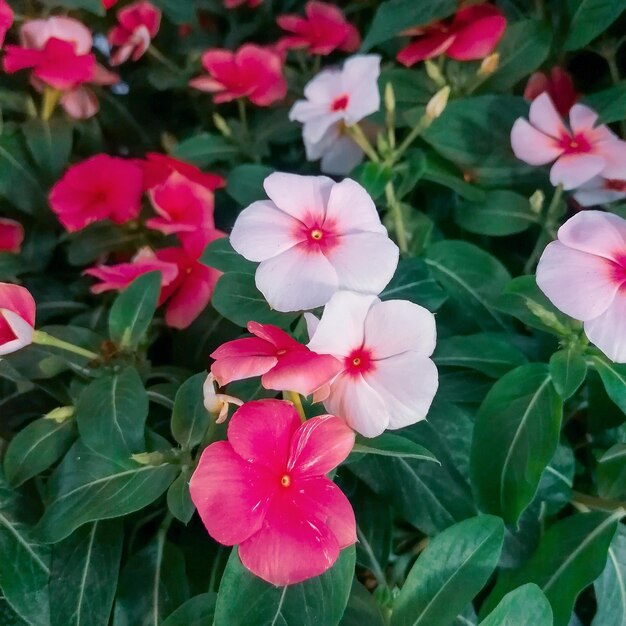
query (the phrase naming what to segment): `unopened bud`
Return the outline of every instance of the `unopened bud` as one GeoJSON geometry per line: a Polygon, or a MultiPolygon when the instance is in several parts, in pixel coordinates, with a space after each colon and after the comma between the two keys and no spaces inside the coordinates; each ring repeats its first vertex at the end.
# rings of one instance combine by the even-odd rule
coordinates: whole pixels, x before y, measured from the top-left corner
{"type": "Polygon", "coordinates": [[[438,118],[443,112],[447,105],[450,93],[450,86],[445,86],[436,93],[429,101],[426,107],[426,116],[432,120],[438,118]]]}
{"type": "Polygon", "coordinates": [[[395,110],[396,105],[395,94],[392,83],[388,82],[385,87],[384,97],[385,107],[389,114],[393,114],[395,110]]]}
{"type": "Polygon", "coordinates": [[[166,461],[166,456],[161,452],[154,451],[156,452],[147,452],[135,454],[131,456],[132,460],[142,465],[149,465],[156,466],[164,464],[166,461]]]}
{"type": "Polygon", "coordinates": [[[54,409],[44,416],[44,419],[48,419],[56,421],[57,423],[61,423],[73,417],[75,412],[75,406],[65,406],[54,409]]]}
{"type": "Polygon", "coordinates": [[[430,60],[425,60],[425,67],[427,75],[439,86],[442,87],[446,84],[446,80],[439,67],[436,63],[430,60]]]}
{"type": "Polygon", "coordinates": [[[222,116],[217,113],[213,113],[213,119],[214,123],[219,132],[224,136],[228,138],[232,136],[232,132],[226,121],[222,116]]]}
{"type": "Polygon", "coordinates": [[[538,189],[533,193],[529,199],[530,207],[532,212],[536,214],[540,214],[543,208],[544,203],[545,199],[545,195],[542,191],[538,189]]]}
{"type": "Polygon", "coordinates": [[[485,77],[489,76],[495,72],[498,68],[499,64],[499,53],[495,52],[484,58],[482,62],[478,71],[478,75],[485,77]]]}

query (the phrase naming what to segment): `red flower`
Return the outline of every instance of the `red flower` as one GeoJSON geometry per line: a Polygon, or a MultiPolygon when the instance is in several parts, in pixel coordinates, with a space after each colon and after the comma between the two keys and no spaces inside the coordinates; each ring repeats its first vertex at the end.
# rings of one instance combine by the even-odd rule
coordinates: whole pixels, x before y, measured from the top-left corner
{"type": "Polygon", "coordinates": [[[0,48],[4,43],[5,35],[12,25],[13,24],[14,16],[13,10],[10,7],[5,0],[0,0],[0,48]]]}
{"type": "Polygon", "coordinates": [[[267,106],[285,97],[288,88],[282,72],[282,61],[280,56],[273,51],[253,44],[245,44],[235,52],[223,49],[215,49],[205,52],[202,58],[202,63],[209,76],[201,76],[189,81],[192,87],[214,94],[215,103],[222,103],[245,97],[258,106],[267,106]]]}
{"type": "Polygon", "coordinates": [[[104,8],[108,10],[110,8],[114,6],[118,1],[119,0],[102,0],[102,4],[104,8]]]}
{"type": "Polygon", "coordinates": [[[135,161],[99,154],[70,167],[63,176],[53,187],[50,193],[49,200],[52,210],[66,229],[71,232],[77,231],[96,221],[109,219],[116,223],[123,223],[135,218],[140,213],[142,190],[142,169],[135,161]]]}
{"type": "Polygon", "coordinates": [[[263,0],[224,0],[224,5],[227,9],[231,9],[246,5],[251,8],[256,8],[261,4],[263,0]]]}
{"type": "Polygon", "coordinates": [[[463,61],[482,59],[494,50],[506,28],[507,20],[497,7],[489,4],[479,4],[460,9],[450,21],[441,21],[414,29],[406,33],[418,35],[418,39],[400,51],[396,59],[405,66],[411,66],[418,62],[444,54],[452,59],[463,61]]]}
{"type": "Polygon", "coordinates": [[[159,185],[163,184],[172,173],[176,172],[186,178],[191,182],[195,183],[203,187],[212,192],[217,189],[225,186],[225,182],[224,178],[216,174],[203,172],[197,167],[193,165],[166,155],[155,153],[146,153],[146,160],[143,164],[144,172],[144,189],[148,190],[159,185]]]}
{"type": "Polygon", "coordinates": [[[24,231],[23,227],[20,223],[10,219],[4,218],[0,218],[0,252],[19,253],[24,237],[24,231]]]}
{"type": "Polygon", "coordinates": [[[308,52],[312,54],[327,55],[337,49],[347,52],[355,52],[360,45],[360,37],[357,29],[346,20],[341,10],[334,5],[316,0],[309,0],[305,6],[306,18],[295,15],[284,15],[277,18],[278,25],[283,29],[294,34],[282,38],[279,43],[283,48],[308,48],[308,52]]]}
{"type": "Polygon", "coordinates": [[[579,94],[575,90],[571,76],[561,67],[556,66],[551,69],[549,78],[544,72],[536,72],[531,75],[524,91],[524,98],[529,101],[532,101],[544,92],[547,92],[556,108],[559,113],[566,118],[571,108],[579,98],[579,94]]]}
{"type": "Polygon", "coordinates": [[[161,16],[161,11],[149,2],[145,0],[139,0],[118,11],[117,16],[119,24],[110,31],[108,37],[110,45],[118,48],[111,54],[111,65],[119,65],[132,57],[132,61],[137,61],[147,50],[151,41],[156,35],[159,29],[161,16]]]}
{"type": "Polygon", "coordinates": [[[0,357],[16,351],[32,343],[35,323],[36,305],[32,296],[27,289],[18,285],[0,282],[0,357]]]}

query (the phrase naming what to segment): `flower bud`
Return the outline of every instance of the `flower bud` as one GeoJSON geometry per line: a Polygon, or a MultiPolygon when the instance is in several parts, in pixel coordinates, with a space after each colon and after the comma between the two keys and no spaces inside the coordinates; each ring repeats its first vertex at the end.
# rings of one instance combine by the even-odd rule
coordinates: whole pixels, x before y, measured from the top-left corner
{"type": "Polygon", "coordinates": [[[73,417],[75,413],[75,406],[63,406],[52,410],[44,416],[44,419],[50,419],[55,421],[58,423],[62,423],[69,419],[73,417]]]}
{"type": "Polygon", "coordinates": [[[232,137],[232,132],[226,121],[222,116],[217,113],[213,113],[213,121],[216,127],[221,134],[226,137],[232,137]]]}
{"type": "Polygon", "coordinates": [[[445,86],[436,93],[429,101],[426,107],[426,115],[429,119],[433,120],[439,117],[443,113],[448,101],[450,93],[450,86],[445,86]]]}
{"type": "Polygon", "coordinates": [[[478,74],[483,77],[489,76],[495,72],[498,68],[499,64],[499,53],[495,52],[484,58],[482,62],[478,71],[478,74]]]}
{"type": "Polygon", "coordinates": [[[533,193],[529,199],[531,211],[536,214],[540,214],[542,210],[544,203],[545,199],[545,195],[542,191],[538,189],[533,193]]]}
{"type": "Polygon", "coordinates": [[[439,67],[436,63],[430,60],[425,60],[425,67],[427,75],[439,86],[442,87],[446,84],[446,80],[439,67]]]}
{"type": "Polygon", "coordinates": [[[396,104],[394,91],[393,86],[389,81],[385,86],[384,99],[386,111],[390,114],[392,114],[395,112],[395,108],[396,104]]]}

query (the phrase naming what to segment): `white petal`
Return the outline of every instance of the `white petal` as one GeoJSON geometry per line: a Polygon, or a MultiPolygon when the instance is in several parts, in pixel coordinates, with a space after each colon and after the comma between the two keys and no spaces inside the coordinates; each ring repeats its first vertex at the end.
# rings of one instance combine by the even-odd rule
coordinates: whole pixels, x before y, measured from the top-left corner
{"type": "Polygon", "coordinates": [[[312,253],[304,250],[298,245],[273,258],[263,261],[257,269],[255,277],[257,287],[265,297],[271,308],[283,312],[307,310],[324,305],[338,289],[338,281],[336,272],[327,259],[321,253],[312,253]]]}
{"type": "Polygon", "coordinates": [[[537,166],[546,164],[552,162],[562,154],[562,150],[551,137],[536,129],[523,118],[520,118],[515,121],[511,131],[511,143],[513,152],[517,158],[531,165],[537,166]]]}
{"type": "Polygon", "coordinates": [[[333,231],[338,233],[369,232],[381,233],[387,235],[387,231],[381,223],[376,207],[372,199],[365,189],[355,181],[348,178],[333,186],[328,200],[325,217],[333,222],[333,231]]]}
{"type": "Polygon", "coordinates": [[[349,174],[363,159],[364,154],[362,150],[349,136],[343,135],[338,135],[335,141],[330,144],[326,150],[321,154],[322,160],[320,166],[321,171],[328,174],[343,176],[349,174]]]}
{"type": "Polygon", "coordinates": [[[626,296],[625,292],[620,292],[605,312],[595,319],[585,322],[584,328],[589,340],[597,346],[608,358],[617,363],[626,363],[626,296]]]}
{"type": "Polygon", "coordinates": [[[21,317],[11,310],[2,308],[0,314],[4,318],[17,338],[0,346],[0,356],[12,353],[32,343],[34,328],[21,317]]]}
{"type": "Polygon", "coordinates": [[[312,338],[319,324],[320,319],[313,314],[309,312],[304,312],[304,319],[306,324],[307,332],[309,339],[312,338]]]}
{"type": "Polygon", "coordinates": [[[347,60],[344,64],[342,74],[343,87],[349,96],[349,100],[346,112],[346,124],[351,125],[380,109],[380,95],[378,87],[378,79],[380,75],[380,57],[376,55],[355,55],[347,60]]]}
{"type": "Polygon", "coordinates": [[[573,132],[576,133],[593,130],[596,122],[598,118],[598,114],[590,108],[581,104],[574,104],[570,110],[569,115],[570,126],[573,132]]]}
{"type": "Polygon", "coordinates": [[[322,71],[309,82],[304,89],[304,95],[307,100],[328,106],[337,95],[340,95],[343,88],[342,75],[341,69],[331,68],[322,71]]]}
{"type": "Polygon", "coordinates": [[[626,250],[626,220],[610,213],[596,210],[581,211],[561,226],[557,234],[559,240],[568,247],[595,255],[615,260],[622,260],[626,250]]]}
{"type": "Polygon", "coordinates": [[[429,356],[434,352],[436,341],[436,327],[434,315],[423,307],[405,300],[391,300],[376,303],[372,306],[365,321],[365,344],[368,348],[372,348],[376,359],[383,359],[409,351],[413,351],[418,355],[429,356]]]}
{"type": "Polygon", "coordinates": [[[542,132],[559,139],[564,135],[570,135],[565,126],[548,93],[544,92],[531,102],[529,114],[529,119],[531,124],[542,132]]]}
{"type": "Polygon", "coordinates": [[[316,216],[323,217],[330,192],[335,181],[325,176],[304,176],[277,172],[270,175],[264,180],[264,187],[267,194],[279,209],[299,220],[303,220],[310,216],[316,216]]]}
{"type": "Polygon", "coordinates": [[[280,210],[271,201],[257,201],[242,211],[237,218],[230,236],[230,243],[236,251],[250,261],[259,262],[273,257],[287,250],[303,240],[297,233],[299,222],[291,216],[280,210]]]}
{"type": "Polygon", "coordinates": [[[365,376],[365,380],[383,399],[390,417],[389,428],[395,429],[404,427],[426,418],[428,412],[438,387],[438,373],[435,364],[428,358],[410,351],[381,361],[376,361],[376,369],[365,376]]]}
{"type": "Polygon", "coordinates": [[[606,165],[605,159],[601,156],[593,154],[570,154],[559,157],[552,167],[550,173],[550,182],[555,186],[561,184],[565,190],[571,190],[589,181],[595,176],[603,171],[606,165]]]}

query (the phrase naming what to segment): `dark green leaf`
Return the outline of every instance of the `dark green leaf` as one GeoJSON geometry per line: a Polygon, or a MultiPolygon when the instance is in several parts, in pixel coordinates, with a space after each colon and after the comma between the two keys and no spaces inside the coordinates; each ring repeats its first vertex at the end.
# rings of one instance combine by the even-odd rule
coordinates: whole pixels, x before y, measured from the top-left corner
{"type": "Polygon", "coordinates": [[[601,497],[609,499],[620,499],[626,495],[626,444],[620,443],[613,446],[600,458],[597,472],[598,484],[598,491],[601,497]]]}
{"type": "Polygon", "coordinates": [[[211,626],[213,622],[217,597],[217,593],[209,592],[192,597],[188,600],[172,613],[162,624],[162,626],[211,626]]]}
{"type": "Polygon", "coordinates": [[[201,133],[181,142],[176,148],[174,154],[177,158],[191,162],[200,167],[205,167],[213,164],[217,162],[228,162],[239,155],[240,151],[238,147],[221,136],[214,135],[210,135],[206,133],[201,133]]]}
{"type": "Polygon", "coordinates": [[[45,121],[38,118],[30,118],[22,127],[30,153],[40,170],[47,180],[54,181],[60,176],[69,159],[72,146],[72,136],[73,130],[72,125],[66,118],[55,118],[45,121]]]}
{"type": "Polygon", "coordinates": [[[167,493],[167,500],[168,508],[172,514],[180,521],[185,524],[189,523],[195,510],[195,506],[191,499],[189,488],[190,473],[188,469],[184,469],[181,473],[170,486],[167,493]]]}
{"type": "Polygon", "coordinates": [[[386,433],[374,438],[368,438],[357,436],[352,452],[362,454],[372,454],[376,455],[424,460],[439,463],[434,455],[427,449],[411,440],[401,436],[388,433],[386,433]]]}
{"type": "Polygon", "coordinates": [[[598,608],[591,626],[626,626],[626,528],[620,524],[608,550],[608,558],[603,572],[594,582],[594,587],[598,608]]]}
{"type": "Polygon", "coordinates": [[[266,195],[263,186],[264,179],[275,171],[271,168],[263,165],[249,164],[244,164],[235,167],[230,171],[226,190],[228,194],[242,206],[246,207],[255,201],[265,199],[266,195]]]}
{"type": "Polygon", "coordinates": [[[599,116],[598,123],[602,123],[607,124],[623,120],[625,115],[626,107],[626,81],[620,81],[620,82],[604,90],[586,95],[584,99],[585,103],[595,110],[599,116]]]}
{"type": "Polygon", "coordinates": [[[357,167],[352,175],[367,191],[374,200],[380,197],[384,192],[387,183],[391,181],[393,173],[390,168],[380,163],[376,163],[370,161],[357,167]]]}
{"type": "Polygon", "coordinates": [[[192,377],[185,381],[178,391],[176,395],[171,424],[172,433],[175,439],[184,449],[188,450],[200,443],[209,425],[210,415],[204,406],[203,387],[207,374],[203,372],[192,377]]]}
{"type": "Polygon", "coordinates": [[[558,444],[562,415],[562,401],[553,386],[547,364],[527,364],[519,367],[502,377],[491,389],[485,398],[477,414],[471,449],[471,476],[474,492],[480,507],[487,512],[500,515],[506,522],[514,524],[533,498],[537,490],[541,476],[553,456],[558,444]]]}
{"type": "Polygon", "coordinates": [[[53,7],[59,7],[63,9],[83,9],[91,12],[97,15],[105,15],[105,10],[100,0],[43,0],[43,4],[53,7]]]}
{"type": "Polygon", "coordinates": [[[455,618],[484,586],[498,563],[503,542],[504,526],[501,519],[489,516],[480,516],[459,523],[443,531],[431,540],[412,568],[395,602],[391,622],[392,626],[426,626],[451,623],[455,618]]]}
{"type": "Polygon", "coordinates": [[[236,549],[233,549],[222,578],[216,606],[214,626],[266,626],[270,624],[285,626],[296,624],[300,626],[335,626],[339,623],[347,603],[353,579],[355,556],[354,546],[342,550],[335,566],[320,576],[294,585],[283,587],[275,587],[256,577],[241,565],[236,549]]]}
{"type": "Polygon", "coordinates": [[[116,589],[122,549],[123,533],[121,522],[115,520],[85,525],[54,547],[52,558],[50,591],[51,595],[51,626],[107,626],[116,589]]]}
{"type": "Polygon", "coordinates": [[[592,360],[593,364],[601,379],[609,398],[626,414],[626,364],[617,364],[610,361],[605,356],[597,356],[593,355],[592,360]]]}
{"type": "Polygon", "coordinates": [[[575,50],[585,46],[598,36],[606,31],[609,26],[615,21],[626,8],[626,2],[622,0],[567,0],[570,17],[570,22],[565,45],[565,50],[575,50]]]}
{"type": "Polygon", "coordinates": [[[546,597],[537,585],[529,583],[507,594],[498,605],[484,620],[480,622],[480,626],[552,626],[553,622],[552,609],[546,597]]]}
{"type": "Polygon", "coordinates": [[[109,329],[112,340],[116,342],[123,348],[129,350],[135,350],[141,341],[148,329],[156,310],[161,286],[162,275],[158,271],[148,273],[138,277],[123,291],[117,297],[111,308],[109,316],[109,329]]]}
{"type": "Polygon", "coordinates": [[[353,583],[347,605],[343,616],[340,622],[340,626],[386,626],[387,623],[379,607],[374,599],[364,586],[355,579],[353,583]]]}
{"type": "Polygon", "coordinates": [[[122,460],[129,459],[131,454],[145,451],[144,429],[148,413],[148,397],[140,377],[135,368],[127,367],[118,373],[104,376],[94,381],[81,393],[76,408],[76,419],[81,438],[88,447],[109,457],[122,460]]]}
{"type": "Polygon", "coordinates": [[[82,267],[95,262],[104,255],[108,255],[113,250],[131,249],[139,242],[137,233],[133,231],[122,230],[117,226],[108,222],[97,222],[80,231],[69,236],[67,250],[68,262],[72,265],[82,267]]]}
{"type": "Polygon", "coordinates": [[[555,514],[571,501],[574,478],[575,466],[575,460],[573,450],[568,444],[560,443],[554,455],[541,478],[536,498],[542,502],[548,514],[555,514]]]}
{"type": "Polygon", "coordinates": [[[4,468],[7,480],[14,486],[19,485],[47,469],[65,454],[76,437],[76,428],[74,420],[69,419],[60,423],[51,419],[39,419],[29,424],[24,428],[11,440],[4,457],[4,468]]]}
{"type": "Polygon", "coordinates": [[[423,175],[424,179],[431,181],[449,188],[459,195],[460,197],[472,202],[481,202],[485,196],[485,192],[481,189],[465,181],[461,172],[436,154],[428,154],[426,162],[426,168],[423,175]]]}
{"type": "Polygon", "coordinates": [[[585,359],[580,350],[576,347],[569,347],[561,350],[553,354],[550,360],[550,372],[555,388],[564,400],[570,398],[577,390],[584,381],[587,373],[587,364],[585,359]]]}
{"type": "Polygon", "coordinates": [[[227,236],[215,240],[208,244],[201,257],[201,262],[209,267],[217,269],[223,272],[237,272],[254,274],[257,265],[249,261],[234,251],[227,236]]]}

